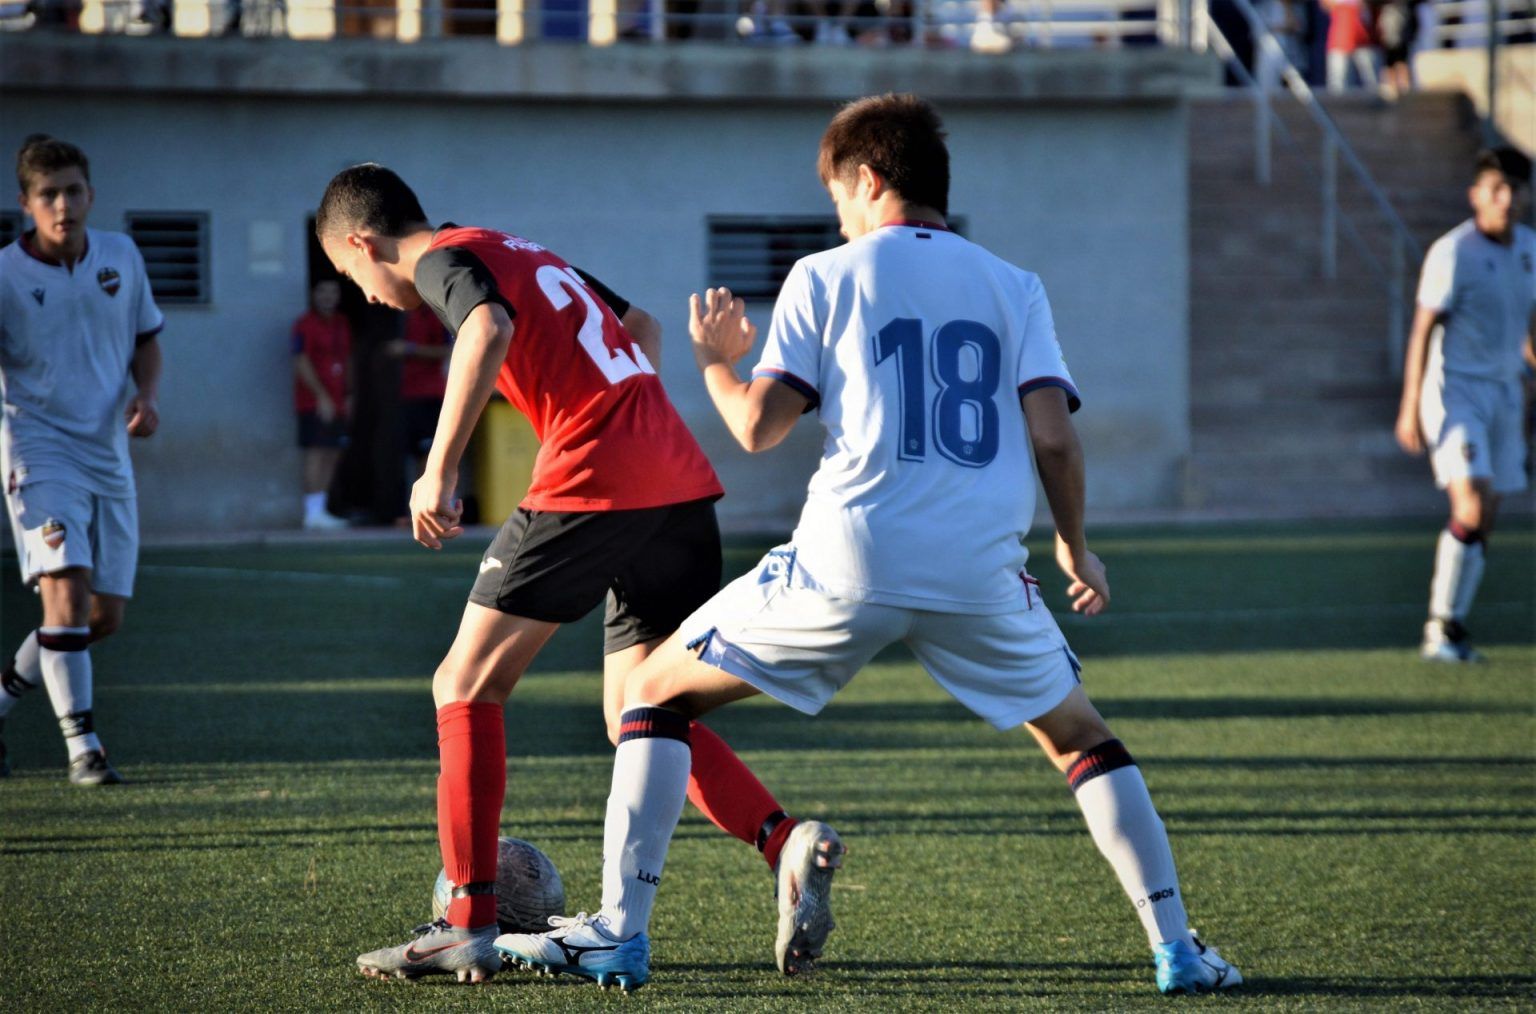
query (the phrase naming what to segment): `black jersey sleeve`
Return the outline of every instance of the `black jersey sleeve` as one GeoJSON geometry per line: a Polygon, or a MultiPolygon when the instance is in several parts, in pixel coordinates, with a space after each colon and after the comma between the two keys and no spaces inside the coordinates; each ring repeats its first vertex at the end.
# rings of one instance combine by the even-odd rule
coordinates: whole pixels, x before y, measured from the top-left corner
{"type": "Polygon", "coordinates": [[[594,276],[578,267],[572,267],[583,280],[609,307],[618,318],[622,319],[631,307],[631,303],[611,290],[594,276]]]}
{"type": "Polygon", "coordinates": [[[448,246],[431,249],[418,260],[415,278],[416,287],[423,299],[452,334],[456,335],[470,312],[483,303],[493,302],[503,307],[510,318],[515,318],[516,312],[509,300],[501,293],[491,272],[474,253],[464,248],[448,246]]]}

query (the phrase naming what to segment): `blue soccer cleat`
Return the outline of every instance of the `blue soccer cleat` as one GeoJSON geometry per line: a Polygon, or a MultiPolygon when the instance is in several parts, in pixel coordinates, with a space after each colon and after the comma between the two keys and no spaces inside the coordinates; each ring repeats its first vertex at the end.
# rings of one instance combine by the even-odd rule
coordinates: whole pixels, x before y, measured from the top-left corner
{"type": "Polygon", "coordinates": [[[606,934],[607,920],[581,913],[573,917],[551,916],[548,922],[554,929],[542,934],[507,933],[496,938],[494,944],[505,964],[537,971],[542,975],[574,974],[593,981],[606,990],[616,984],[625,994],[637,990],[648,981],[650,950],[648,936],[643,932],[621,942],[606,934]]]}
{"type": "Polygon", "coordinates": [[[1157,985],[1163,994],[1197,993],[1229,988],[1241,984],[1243,980],[1239,970],[1221,958],[1214,948],[1204,945],[1192,934],[1193,946],[1180,941],[1157,945],[1154,949],[1157,985]]]}

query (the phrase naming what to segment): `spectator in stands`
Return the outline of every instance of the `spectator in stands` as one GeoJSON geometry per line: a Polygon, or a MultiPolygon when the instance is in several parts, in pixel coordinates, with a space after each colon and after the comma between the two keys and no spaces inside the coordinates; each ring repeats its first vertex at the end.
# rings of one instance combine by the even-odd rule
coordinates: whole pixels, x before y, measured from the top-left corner
{"type": "Polygon", "coordinates": [[[323,279],[312,288],[310,310],[296,321],[291,337],[295,381],[294,393],[298,427],[298,441],[304,455],[304,528],[314,530],[343,528],[348,522],[326,510],[327,498],[339,455],[347,443],[347,421],[350,414],[350,364],[352,337],[349,321],[339,311],[341,293],[338,279],[323,279]]]}
{"type": "Polygon", "coordinates": [[[399,415],[404,446],[411,459],[408,485],[421,475],[433,440],[446,388],[446,370],[451,351],[451,337],[431,309],[424,305],[406,314],[402,337],[389,342],[385,348],[387,355],[400,360],[399,415]]]}
{"type": "Polygon", "coordinates": [[[1354,67],[1361,87],[1371,89],[1377,88],[1377,78],[1375,44],[1368,23],[1368,15],[1363,0],[1323,0],[1331,19],[1327,42],[1327,86],[1330,93],[1341,94],[1348,90],[1350,66],[1354,67]]]}
{"type": "Polygon", "coordinates": [[[800,43],[801,38],[790,25],[786,15],[786,0],[753,0],[738,22],[738,33],[751,43],[780,45],[800,43]]]}
{"type": "Polygon", "coordinates": [[[1259,9],[1266,26],[1279,44],[1281,53],[1277,54],[1265,48],[1259,50],[1256,57],[1256,76],[1261,87],[1267,91],[1275,90],[1281,81],[1285,60],[1295,66],[1305,79],[1307,63],[1303,39],[1306,25],[1306,14],[1300,0],[1266,0],[1259,9]]]}
{"type": "Polygon", "coordinates": [[[1418,12],[1418,0],[1387,0],[1379,9],[1376,22],[1378,37],[1382,46],[1384,69],[1384,91],[1387,97],[1394,99],[1413,90],[1411,59],[1419,29],[1418,12]]]}
{"type": "Polygon", "coordinates": [[[858,0],[811,0],[811,8],[816,18],[814,42],[819,45],[836,46],[847,46],[852,44],[850,25],[858,4],[858,0]]]}
{"type": "Polygon", "coordinates": [[[970,44],[973,51],[981,53],[996,54],[1008,52],[1012,47],[1012,41],[1003,22],[1005,12],[1002,0],[979,0],[977,18],[972,34],[970,44]]]}

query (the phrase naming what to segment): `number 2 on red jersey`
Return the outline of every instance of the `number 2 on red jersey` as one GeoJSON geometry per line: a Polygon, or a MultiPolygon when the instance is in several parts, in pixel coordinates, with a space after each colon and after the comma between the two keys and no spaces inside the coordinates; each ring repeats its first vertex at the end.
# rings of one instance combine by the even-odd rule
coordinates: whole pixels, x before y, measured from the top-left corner
{"type": "Polygon", "coordinates": [[[538,268],[536,277],[541,290],[557,311],[565,309],[578,297],[586,307],[586,314],[577,336],[580,345],[612,385],[632,376],[657,373],[641,348],[633,342],[625,349],[614,349],[605,342],[603,330],[604,315],[580,277],[573,269],[546,264],[538,268]]]}

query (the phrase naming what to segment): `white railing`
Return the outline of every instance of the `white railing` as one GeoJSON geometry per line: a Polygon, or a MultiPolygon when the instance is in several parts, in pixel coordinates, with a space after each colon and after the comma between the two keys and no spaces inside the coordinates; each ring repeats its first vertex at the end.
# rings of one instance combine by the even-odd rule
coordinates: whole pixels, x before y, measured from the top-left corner
{"type": "Polygon", "coordinates": [[[1400,371],[1406,320],[1406,285],[1409,260],[1416,264],[1422,257],[1422,249],[1379,185],[1342,134],[1249,0],[1233,0],[1248,23],[1256,53],[1279,68],[1288,95],[1303,106],[1322,138],[1322,153],[1315,168],[1306,158],[1300,142],[1284,121],[1274,115],[1270,100],[1281,91],[1263,86],[1237,57],[1231,45],[1213,22],[1206,27],[1214,50],[1234,72],[1255,101],[1255,179],[1267,186],[1271,180],[1271,133],[1276,132],[1302,155],[1320,189],[1321,204],[1319,249],[1321,276],[1330,280],[1337,278],[1338,260],[1337,250],[1340,227],[1352,246],[1385,289],[1388,302],[1388,354],[1394,368],[1400,371]],[[1381,221],[1387,226],[1391,239],[1386,265],[1371,248],[1349,214],[1340,205],[1338,193],[1338,164],[1341,157],[1359,185],[1364,189],[1381,221]]]}
{"type": "Polygon", "coordinates": [[[1477,47],[1486,45],[1490,38],[1489,22],[1496,24],[1495,40],[1506,41],[1536,32],[1536,0],[1435,0],[1429,6],[1433,21],[1425,33],[1427,45],[1434,48],[1449,46],[1477,47]]]}

